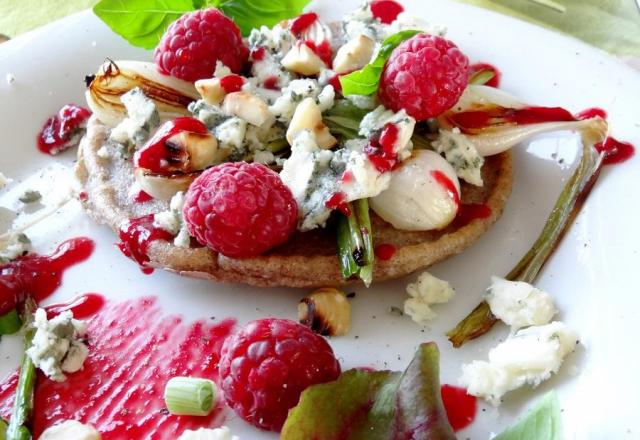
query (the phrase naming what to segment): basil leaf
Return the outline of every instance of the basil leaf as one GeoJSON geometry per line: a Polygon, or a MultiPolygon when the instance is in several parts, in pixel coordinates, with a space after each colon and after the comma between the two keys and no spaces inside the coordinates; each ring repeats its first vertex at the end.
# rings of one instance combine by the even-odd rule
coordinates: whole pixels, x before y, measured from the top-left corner
{"type": "Polygon", "coordinates": [[[93,12],[114,31],[133,45],[147,49],[153,49],[157,44],[168,26],[186,12],[194,10],[193,0],[137,0],[133,1],[115,0],[102,0],[93,7],[93,12]]]}
{"type": "Polygon", "coordinates": [[[271,27],[284,20],[300,15],[310,0],[223,0],[221,1],[214,1],[212,5],[221,9],[227,16],[232,17],[242,32],[243,36],[248,36],[252,29],[263,25],[271,27]]]}
{"type": "Polygon", "coordinates": [[[563,436],[561,419],[560,406],[556,393],[552,391],[543,396],[529,412],[514,425],[492,439],[495,440],[537,440],[541,439],[550,440],[562,440],[563,436]]]}
{"type": "Polygon", "coordinates": [[[417,30],[405,30],[392,35],[388,37],[383,41],[380,49],[375,59],[363,68],[346,75],[340,77],[340,81],[343,95],[370,95],[377,92],[380,79],[386,62],[395,48],[401,43],[421,32],[417,30]]]}
{"type": "Polygon", "coordinates": [[[304,440],[312,438],[316,440],[387,440],[403,438],[437,439],[446,440],[455,438],[442,403],[439,382],[439,352],[434,342],[420,346],[413,360],[405,372],[349,370],[343,373],[337,381],[313,386],[303,392],[298,405],[291,410],[281,433],[280,440],[304,440]]]}

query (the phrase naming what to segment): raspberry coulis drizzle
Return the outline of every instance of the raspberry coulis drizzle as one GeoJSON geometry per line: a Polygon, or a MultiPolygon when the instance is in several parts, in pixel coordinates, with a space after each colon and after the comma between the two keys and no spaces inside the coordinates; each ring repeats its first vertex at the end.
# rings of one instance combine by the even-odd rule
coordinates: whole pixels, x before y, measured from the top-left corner
{"type": "Polygon", "coordinates": [[[457,189],[455,185],[451,179],[445,174],[439,170],[433,170],[429,173],[435,181],[443,187],[449,196],[454,202],[458,211],[460,210],[461,203],[459,194],[457,189]]]}
{"type": "Polygon", "coordinates": [[[89,258],[95,247],[94,242],[87,238],[81,237],[68,240],[60,244],[51,255],[46,256],[36,255],[29,255],[21,257],[4,265],[0,266],[0,315],[10,311],[23,302],[29,295],[37,302],[42,301],[54,292],[61,284],[63,275],[66,269],[89,258]]]}
{"type": "Polygon", "coordinates": [[[477,410],[477,398],[467,394],[467,391],[463,388],[445,384],[441,386],[441,394],[444,406],[447,414],[448,420],[454,431],[458,431],[468,426],[474,421],[477,410]]]}
{"type": "Polygon", "coordinates": [[[63,150],[71,146],[69,142],[73,140],[74,136],[83,128],[91,114],[89,110],[74,104],[67,104],[60,109],[56,114],[47,119],[37,138],[37,145],[39,150],[44,153],[54,155],[63,150]]]}
{"type": "Polygon", "coordinates": [[[65,311],[71,311],[75,319],[84,319],[96,313],[102,309],[105,303],[105,300],[103,296],[97,293],[87,293],[75,297],[66,302],[49,305],[44,308],[49,319],[56,316],[65,311]]]}
{"type": "Polygon", "coordinates": [[[230,74],[220,79],[220,84],[223,89],[227,94],[235,92],[240,91],[244,84],[244,80],[241,76],[234,74],[230,74]]]}
{"type": "Polygon", "coordinates": [[[341,192],[337,192],[332,195],[325,203],[326,207],[332,210],[337,210],[341,212],[344,216],[349,216],[352,214],[346,201],[346,194],[341,192]]]}
{"type": "Polygon", "coordinates": [[[148,274],[152,273],[153,269],[146,264],[150,261],[148,254],[148,249],[152,241],[159,240],[170,241],[174,238],[169,232],[154,226],[154,214],[131,219],[120,229],[119,234],[120,241],[117,246],[125,256],[138,263],[143,273],[148,274]]]}
{"type": "Polygon", "coordinates": [[[135,195],[134,200],[134,202],[141,204],[141,203],[145,203],[149,201],[153,200],[153,196],[152,196],[144,191],[145,190],[141,190],[135,195]]]}
{"type": "Polygon", "coordinates": [[[294,19],[290,23],[290,32],[298,38],[300,38],[301,34],[314,24],[318,19],[317,13],[312,12],[302,14],[294,19]]]}
{"type": "Polygon", "coordinates": [[[372,14],[381,22],[385,24],[391,24],[404,9],[402,5],[393,0],[375,0],[371,2],[370,7],[372,14]]]}
{"type": "MultiPolygon", "coordinates": [[[[200,320],[190,324],[184,322],[180,316],[163,314],[154,298],[147,297],[118,303],[106,302],[98,312],[88,318],[88,335],[89,355],[81,371],[69,375],[65,382],[57,383],[39,374],[34,398],[33,434],[36,439],[44,429],[62,420],[72,419],[95,426],[105,440],[128,439],[175,439],[186,429],[220,425],[222,412],[221,404],[207,417],[172,416],[167,412],[163,399],[164,386],[171,377],[178,376],[202,377],[216,380],[221,348],[224,341],[232,332],[235,325],[235,320],[225,320],[215,324],[209,320],[200,320]]],[[[16,372],[0,383],[0,417],[9,418],[18,376],[16,372]]]]}
{"type": "Polygon", "coordinates": [[[398,138],[398,129],[396,125],[388,122],[383,128],[378,139],[372,138],[363,150],[369,160],[380,173],[388,172],[396,168],[400,162],[394,148],[398,138]]]}

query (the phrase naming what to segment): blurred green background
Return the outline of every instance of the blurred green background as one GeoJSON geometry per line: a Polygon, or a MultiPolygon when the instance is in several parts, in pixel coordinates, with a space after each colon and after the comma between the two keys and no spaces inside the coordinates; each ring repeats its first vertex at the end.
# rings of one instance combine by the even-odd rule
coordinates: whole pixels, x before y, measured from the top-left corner
{"type": "MultiPolygon", "coordinates": [[[[614,54],[632,56],[640,56],[640,8],[635,0],[455,0],[487,8],[574,36],[614,54]]],[[[98,0],[0,0],[0,33],[12,37],[91,6],[98,0]]]]}

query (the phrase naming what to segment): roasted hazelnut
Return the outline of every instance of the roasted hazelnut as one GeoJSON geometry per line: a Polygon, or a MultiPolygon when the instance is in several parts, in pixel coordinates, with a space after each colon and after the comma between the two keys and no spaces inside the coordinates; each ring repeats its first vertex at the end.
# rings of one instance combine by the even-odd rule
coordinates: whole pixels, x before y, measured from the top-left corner
{"type": "Polygon", "coordinates": [[[350,317],[351,307],[344,293],[337,289],[333,288],[320,288],[302,299],[298,306],[298,315],[300,323],[309,327],[315,332],[327,336],[335,336],[344,335],[348,333],[350,329],[350,317]]]}

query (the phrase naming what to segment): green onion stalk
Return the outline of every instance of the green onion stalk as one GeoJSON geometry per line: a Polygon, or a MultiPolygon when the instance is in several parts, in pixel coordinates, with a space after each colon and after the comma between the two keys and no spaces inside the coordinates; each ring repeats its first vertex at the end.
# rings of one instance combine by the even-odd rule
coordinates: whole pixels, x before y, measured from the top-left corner
{"type": "Polygon", "coordinates": [[[14,403],[10,420],[6,430],[6,440],[27,440],[31,439],[31,434],[27,426],[30,421],[33,409],[33,401],[36,379],[36,369],[31,359],[26,353],[27,350],[31,347],[35,331],[32,325],[33,321],[33,315],[37,307],[36,303],[29,297],[25,302],[24,306],[23,319],[25,331],[24,336],[24,348],[25,352],[23,356],[18,383],[15,394],[14,403]]]}
{"type": "MultiPolygon", "coordinates": [[[[592,143],[584,143],[581,161],[559,196],[538,238],[530,249],[506,276],[507,280],[533,283],[544,265],[572,224],[596,182],[602,169],[605,153],[600,153],[594,148],[592,143]]],[[[454,328],[446,334],[455,348],[488,332],[498,320],[492,313],[487,302],[483,301],[454,328]]]]}
{"type": "Polygon", "coordinates": [[[171,414],[176,415],[199,416],[205,416],[209,415],[215,406],[217,400],[216,385],[210,380],[201,378],[185,377],[173,377],[167,383],[165,387],[164,398],[167,408],[171,414]]]}
{"type": "Polygon", "coordinates": [[[373,276],[374,252],[373,246],[372,229],[369,213],[368,199],[360,199],[348,204],[350,215],[341,214],[338,221],[337,234],[339,260],[343,277],[347,279],[357,276],[368,286],[371,284],[373,276]]]}

